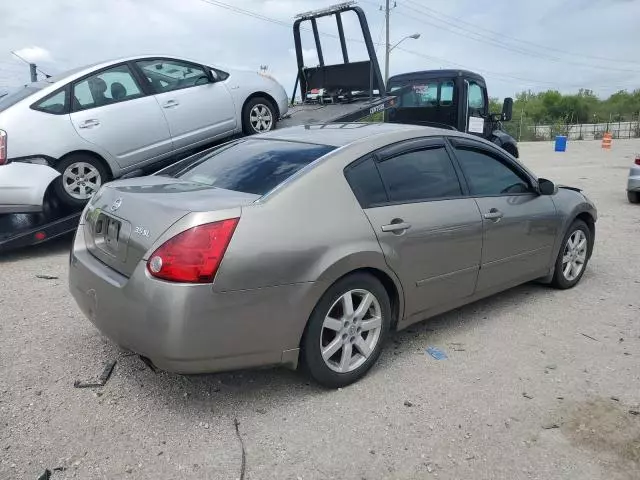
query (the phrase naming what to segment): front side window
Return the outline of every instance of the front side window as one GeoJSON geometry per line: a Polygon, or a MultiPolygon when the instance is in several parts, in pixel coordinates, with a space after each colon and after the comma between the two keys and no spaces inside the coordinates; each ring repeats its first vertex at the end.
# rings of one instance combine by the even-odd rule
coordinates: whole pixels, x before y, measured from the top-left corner
{"type": "Polygon", "coordinates": [[[506,165],[497,158],[482,150],[469,147],[463,147],[461,146],[456,148],[456,155],[463,170],[469,186],[472,195],[477,196],[500,196],[504,195],[528,193],[531,189],[528,182],[522,178],[506,165]]]}
{"type": "Polygon", "coordinates": [[[203,67],[177,60],[163,59],[154,59],[135,62],[142,71],[144,75],[157,93],[161,93],[205,84],[209,83],[209,78],[203,67]]]}
{"type": "Polygon", "coordinates": [[[468,96],[468,104],[469,108],[479,112],[479,113],[484,112],[485,106],[484,89],[478,84],[473,81],[469,83],[468,96]]]}
{"type": "Polygon", "coordinates": [[[454,85],[454,81],[446,81],[441,84],[440,103],[441,106],[449,106],[453,104],[454,85]]]}
{"type": "Polygon", "coordinates": [[[143,95],[128,66],[126,65],[119,65],[119,66],[102,71],[73,85],[73,110],[76,111],[99,107],[137,98],[143,95]]]}
{"type": "Polygon", "coordinates": [[[173,177],[218,188],[259,195],[264,195],[276,187],[298,171],[334,149],[332,146],[272,140],[245,139],[220,148],[198,159],[173,175],[173,177]]]}
{"type": "Polygon", "coordinates": [[[389,194],[389,201],[394,202],[406,202],[457,197],[462,195],[460,184],[456,173],[450,158],[444,147],[438,147],[408,152],[385,160],[378,164],[380,174],[389,194]]]}
{"type": "Polygon", "coordinates": [[[34,105],[32,108],[46,113],[55,114],[64,114],[66,111],[67,98],[66,89],[65,89],[50,95],[34,105]]]}

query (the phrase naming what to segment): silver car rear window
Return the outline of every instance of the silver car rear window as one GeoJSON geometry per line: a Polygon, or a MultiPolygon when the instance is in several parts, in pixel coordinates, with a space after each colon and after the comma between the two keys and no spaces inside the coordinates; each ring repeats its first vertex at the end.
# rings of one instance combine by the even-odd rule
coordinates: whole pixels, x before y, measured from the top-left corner
{"type": "Polygon", "coordinates": [[[332,146],[277,140],[247,138],[221,147],[204,156],[198,158],[173,175],[176,178],[229,190],[260,195],[265,195],[298,171],[336,148],[332,146]]]}
{"type": "Polygon", "coordinates": [[[45,86],[49,86],[46,84],[35,83],[11,91],[6,95],[0,97],[0,112],[7,109],[17,103],[35,93],[41,90],[45,86]]]}

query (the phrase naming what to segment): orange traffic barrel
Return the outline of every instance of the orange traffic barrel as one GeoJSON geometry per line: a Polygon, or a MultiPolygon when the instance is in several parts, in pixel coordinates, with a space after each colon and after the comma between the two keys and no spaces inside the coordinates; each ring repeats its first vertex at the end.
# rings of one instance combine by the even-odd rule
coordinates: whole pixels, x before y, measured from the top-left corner
{"type": "Polygon", "coordinates": [[[603,134],[602,143],[601,145],[602,149],[609,149],[611,148],[612,140],[612,134],[608,132],[607,132],[603,134]]]}

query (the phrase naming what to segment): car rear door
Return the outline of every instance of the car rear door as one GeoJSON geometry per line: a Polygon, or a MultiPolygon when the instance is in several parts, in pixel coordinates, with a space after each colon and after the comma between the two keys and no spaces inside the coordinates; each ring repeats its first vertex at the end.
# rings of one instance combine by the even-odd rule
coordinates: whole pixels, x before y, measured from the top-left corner
{"type": "Polygon", "coordinates": [[[550,266],[554,242],[560,226],[560,221],[551,197],[538,194],[535,180],[520,166],[496,148],[471,139],[451,138],[455,155],[466,179],[470,192],[477,204],[483,217],[483,237],[482,264],[478,281],[478,291],[505,288],[545,274],[550,266]]]}
{"type": "Polygon", "coordinates": [[[132,73],[130,66],[124,63],[100,71],[76,81],[72,84],[71,111],[70,118],[78,134],[86,141],[109,153],[122,168],[147,162],[170,153],[172,149],[172,144],[168,126],[161,110],[153,96],[147,95],[132,73]]]}
{"type": "Polygon", "coordinates": [[[201,65],[169,58],[137,60],[136,65],[145,81],[147,81],[155,93],[155,97],[168,122],[175,151],[179,151],[229,135],[237,128],[236,107],[225,84],[215,79],[216,73],[201,65]]]}
{"type": "Polygon", "coordinates": [[[481,256],[482,223],[478,208],[473,199],[467,197],[459,181],[458,174],[441,138],[430,138],[399,143],[359,161],[347,169],[346,176],[372,225],[388,264],[400,278],[405,291],[405,315],[410,316],[474,294],[481,256]]]}

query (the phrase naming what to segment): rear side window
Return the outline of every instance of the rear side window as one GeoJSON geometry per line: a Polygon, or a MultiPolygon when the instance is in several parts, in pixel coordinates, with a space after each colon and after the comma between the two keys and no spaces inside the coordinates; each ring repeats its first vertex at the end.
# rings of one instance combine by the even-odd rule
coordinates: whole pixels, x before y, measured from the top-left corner
{"type": "Polygon", "coordinates": [[[412,151],[395,156],[380,162],[378,166],[383,181],[387,188],[390,202],[407,202],[458,197],[462,195],[460,184],[452,162],[444,147],[437,147],[412,151]]]}
{"type": "Polygon", "coordinates": [[[347,169],[345,173],[347,180],[362,208],[366,208],[388,202],[388,198],[376,166],[373,159],[369,158],[347,169]]]}
{"type": "Polygon", "coordinates": [[[332,146],[273,140],[259,140],[254,138],[243,140],[215,150],[208,155],[195,161],[176,174],[176,178],[203,184],[223,189],[259,195],[264,195],[276,187],[298,171],[336,148],[332,146]]]}
{"type": "Polygon", "coordinates": [[[62,114],[66,113],[67,109],[67,93],[66,89],[59,91],[52,94],[32,106],[33,109],[47,113],[54,114],[62,114]]]}

